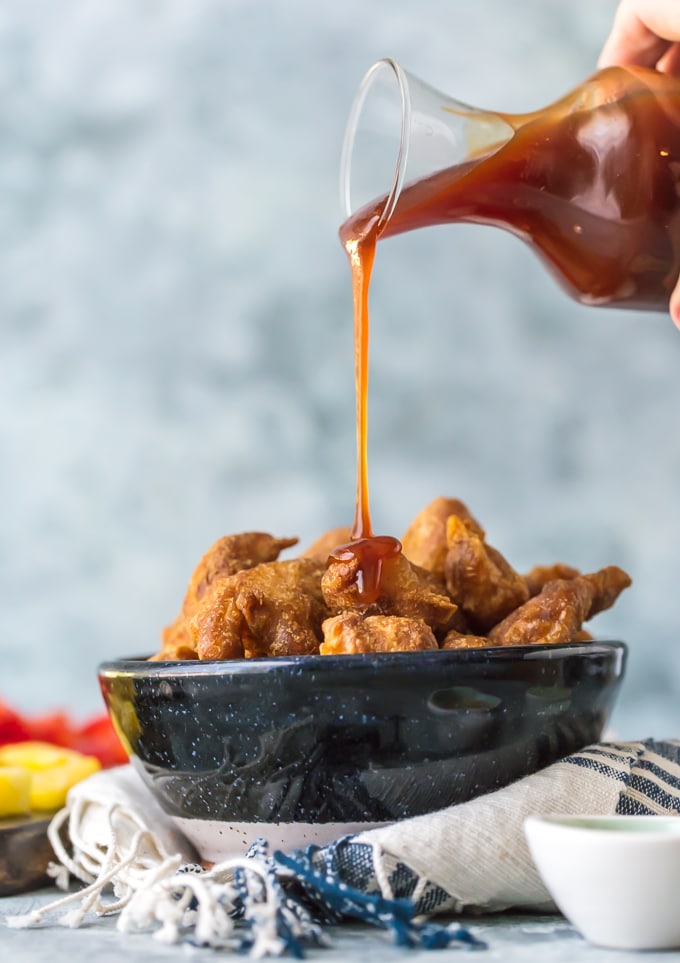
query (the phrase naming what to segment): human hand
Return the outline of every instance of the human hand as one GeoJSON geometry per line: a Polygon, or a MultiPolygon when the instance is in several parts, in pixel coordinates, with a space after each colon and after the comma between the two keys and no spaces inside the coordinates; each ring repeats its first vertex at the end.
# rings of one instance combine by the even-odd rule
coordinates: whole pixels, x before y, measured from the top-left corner
{"type": "Polygon", "coordinates": [[[675,0],[621,0],[609,35],[600,54],[598,66],[631,65],[651,67],[663,72],[680,76],[680,4],[675,0]]]}
{"type": "MultiPolygon", "coordinates": [[[[615,16],[611,31],[603,47],[598,62],[600,68],[616,65],[634,65],[654,68],[662,72],[680,76],[680,3],[675,0],[621,0],[615,16]]],[[[670,297],[669,309],[673,321],[680,329],[680,279],[670,297]]]]}

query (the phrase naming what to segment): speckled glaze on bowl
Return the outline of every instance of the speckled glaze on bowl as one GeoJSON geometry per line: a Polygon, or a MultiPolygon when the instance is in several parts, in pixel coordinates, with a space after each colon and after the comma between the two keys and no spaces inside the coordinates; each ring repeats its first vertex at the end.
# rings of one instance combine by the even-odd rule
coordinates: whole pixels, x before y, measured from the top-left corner
{"type": "Polygon", "coordinates": [[[216,662],[154,662],[143,659],[124,659],[101,664],[99,678],[105,702],[132,761],[165,811],[171,814],[205,859],[214,860],[241,851],[259,835],[284,848],[329,841],[344,833],[429,812],[506,785],[601,737],[625,672],[626,648],[622,642],[592,642],[583,644],[327,657],[313,656],[216,662]]]}

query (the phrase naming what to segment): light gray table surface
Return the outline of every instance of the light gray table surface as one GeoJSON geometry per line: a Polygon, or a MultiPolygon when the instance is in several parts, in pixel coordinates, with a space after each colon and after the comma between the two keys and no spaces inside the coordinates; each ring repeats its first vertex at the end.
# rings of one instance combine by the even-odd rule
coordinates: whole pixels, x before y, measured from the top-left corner
{"type": "MultiPolygon", "coordinates": [[[[99,963],[120,963],[121,959],[143,959],[150,962],[182,960],[190,956],[199,959],[249,959],[240,954],[199,949],[184,945],[165,946],[146,934],[122,934],[117,931],[115,917],[92,919],[77,930],[66,929],[53,921],[32,929],[10,929],[4,923],[6,916],[23,914],[57,896],[57,890],[43,890],[35,893],[0,899],[0,952],[3,959],[18,963],[43,963],[76,963],[95,960],[99,963]]],[[[468,921],[469,930],[487,943],[487,948],[473,953],[479,961],[540,961],[544,963],[627,963],[639,957],[648,961],[657,956],[665,963],[680,961],[680,950],[660,954],[610,950],[593,946],[584,940],[564,918],[556,916],[501,914],[468,921]]],[[[305,958],[314,961],[361,963],[403,960],[409,963],[445,963],[466,958],[471,951],[456,945],[446,949],[431,951],[394,946],[388,933],[364,925],[349,924],[329,929],[331,947],[309,949],[305,958]]]]}

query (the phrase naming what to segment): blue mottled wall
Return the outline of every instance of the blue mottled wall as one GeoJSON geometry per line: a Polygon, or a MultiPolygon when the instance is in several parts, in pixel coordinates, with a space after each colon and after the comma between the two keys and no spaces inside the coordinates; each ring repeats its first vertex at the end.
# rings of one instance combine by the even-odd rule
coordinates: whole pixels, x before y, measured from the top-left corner
{"type": "MultiPolygon", "coordinates": [[[[221,534],[257,527],[310,541],[321,529],[351,521],[354,487],[351,301],[347,266],[338,241],[337,169],[344,122],[358,81],[372,61],[389,54],[436,86],[478,106],[520,111],[548,104],[591,72],[615,7],[613,0],[517,0],[314,3],[310,0],[88,0],[8,0],[0,12],[0,634],[3,697],[29,710],[69,704],[82,713],[101,708],[94,673],[101,658],[153,651],[162,626],[173,617],[197,557],[221,534]]],[[[369,455],[376,527],[399,534],[416,511],[438,493],[463,497],[487,528],[489,538],[520,568],[557,558],[587,569],[614,562],[630,569],[636,584],[597,625],[598,634],[623,637],[631,644],[629,675],[613,723],[622,736],[680,735],[678,631],[680,432],[680,335],[664,316],[583,309],[567,300],[519,241],[488,228],[456,227],[422,232],[381,245],[375,273],[369,455]]]]}

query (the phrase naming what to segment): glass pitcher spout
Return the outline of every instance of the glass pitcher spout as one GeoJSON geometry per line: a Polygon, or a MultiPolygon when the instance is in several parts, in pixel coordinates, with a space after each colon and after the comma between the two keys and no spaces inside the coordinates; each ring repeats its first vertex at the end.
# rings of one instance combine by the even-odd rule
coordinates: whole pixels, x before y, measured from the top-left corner
{"type": "Polygon", "coordinates": [[[405,184],[421,180],[441,169],[457,165],[471,165],[492,154],[511,139],[514,133],[513,118],[489,111],[480,110],[446,96],[407,71],[394,60],[387,58],[376,62],[364,76],[351,108],[343,142],[340,169],[341,205],[347,218],[377,198],[382,198],[379,226],[383,228],[390,219],[405,184]]]}

